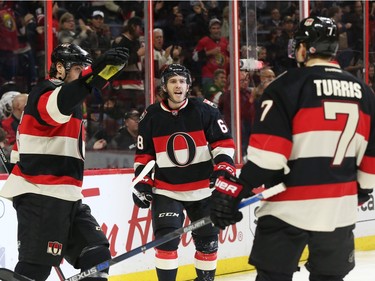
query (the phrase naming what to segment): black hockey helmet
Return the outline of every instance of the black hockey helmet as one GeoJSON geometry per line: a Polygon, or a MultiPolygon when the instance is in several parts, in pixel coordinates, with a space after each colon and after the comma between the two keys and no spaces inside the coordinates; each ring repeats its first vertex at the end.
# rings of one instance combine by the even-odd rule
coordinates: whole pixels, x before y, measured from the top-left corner
{"type": "Polygon", "coordinates": [[[169,64],[166,69],[162,72],[161,77],[161,84],[162,86],[166,86],[169,79],[170,78],[177,75],[185,77],[188,85],[191,86],[192,81],[190,71],[184,66],[180,64],[169,64]]]}
{"type": "Polygon", "coordinates": [[[64,43],[57,46],[53,51],[51,55],[51,65],[49,73],[52,78],[56,75],[56,63],[61,62],[66,70],[67,71],[71,70],[72,65],[79,65],[88,66],[93,62],[91,57],[89,53],[77,45],[69,43],[64,43]]]}
{"type": "Polygon", "coordinates": [[[329,57],[335,56],[338,48],[338,28],[336,24],[332,19],[324,17],[309,17],[302,20],[299,25],[295,33],[293,43],[289,53],[290,57],[294,57],[296,48],[301,43],[305,43],[309,55],[319,55],[329,57]]]}

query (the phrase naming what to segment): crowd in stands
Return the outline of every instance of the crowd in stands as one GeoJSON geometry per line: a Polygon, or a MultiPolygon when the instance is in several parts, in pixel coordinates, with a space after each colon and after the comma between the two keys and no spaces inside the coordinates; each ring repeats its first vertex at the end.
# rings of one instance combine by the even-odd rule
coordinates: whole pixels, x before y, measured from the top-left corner
{"type": "MultiPolygon", "coordinates": [[[[129,63],[119,76],[102,92],[97,91],[87,98],[84,110],[87,118],[87,132],[88,148],[97,150],[110,149],[128,150],[136,147],[113,142],[124,139],[118,136],[137,118],[128,119],[132,112],[141,113],[145,106],[145,95],[144,80],[145,76],[144,1],[53,1],[53,46],[62,43],[76,43],[90,53],[94,59],[111,47],[124,46],[130,50],[129,63]]],[[[229,11],[229,1],[210,1],[153,1],[154,32],[155,98],[160,94],[160,74],[167,65],[173,63],[181,63],[191,70],[193,81],[191,95],[206,98],[217,104],[230,126],[230,59],[229,46],[231,22],[229,11]]],[[[262,62],[262,69],[241,69],[240,73],[242,149],[245,154],[248,137],[251,131],[251,120],[254,113],[254,107],[265,87],[277,76],[291,67],[296,67],[295,60],[288,58],[288,45],[299,19],[299,1],[244,1],[239,1],[240,21],[239,28],[240,58],[246,60],[252,58],[262,62]]],[[[1,94],[5,93],[10,82],[14,87],[11,91],[19,93],[28,93],[35,83],[49,75],[45,72],[44,27],[45,20],[44,9],[44,1],[0,1],[0,76],[1,94]]],[[[337,60],[341,67],[359,77],[363,77],[363,1],[320,1],[310,1],[311,15],[320,15],[333,18],[339,26],[340,44],[337,60]]],[[[371,24],[369,84],[375,89],[374,70],[375,24],[371,24]]],[[[371,1],[370,23],[375,23],[375,2],[371,1]]],[[[3,142],[10,145],[9,137],[6,133],[3,142]]],[[[5,116],[0,112],[3,125],[5,116]]]]}

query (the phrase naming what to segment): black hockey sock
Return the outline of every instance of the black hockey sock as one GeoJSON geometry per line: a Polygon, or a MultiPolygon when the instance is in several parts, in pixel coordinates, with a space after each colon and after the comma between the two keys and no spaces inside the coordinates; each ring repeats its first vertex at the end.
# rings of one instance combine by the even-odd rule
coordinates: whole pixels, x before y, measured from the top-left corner
{"type": "Polygon", "coordinates": [[[177,273],[177,269],[168,270],[164,270],[162,269],[156,268],[158,279],[160,281],[175,281],[176,279],[177,273]]]}
{"type": "Polygon", "coordinates": [[[198,278],[194,280],[198,281],[213,281],[215,277],[215,274],[216,270],[201,270],[196,268],[196,271],[198,278]]]}

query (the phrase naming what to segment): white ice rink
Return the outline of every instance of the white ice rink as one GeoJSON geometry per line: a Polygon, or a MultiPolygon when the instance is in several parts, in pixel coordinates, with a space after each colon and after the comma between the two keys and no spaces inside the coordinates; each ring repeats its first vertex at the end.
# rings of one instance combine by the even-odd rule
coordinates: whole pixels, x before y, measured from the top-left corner
{"type": "MultiPolygon", "coordinates": [[[[346,276],[345,281],[375,281],[375,251],[356,251],[356,267],[346,276]]],[[[239,273],[218,277],[216,277],[215,280],[220,281],[254,281],[256,275],[254,271],[249,272],[239,273]]],[[[293,281],[308,281],[308,272],[301,263],[301,271],[294,274],[293,281]]]]}

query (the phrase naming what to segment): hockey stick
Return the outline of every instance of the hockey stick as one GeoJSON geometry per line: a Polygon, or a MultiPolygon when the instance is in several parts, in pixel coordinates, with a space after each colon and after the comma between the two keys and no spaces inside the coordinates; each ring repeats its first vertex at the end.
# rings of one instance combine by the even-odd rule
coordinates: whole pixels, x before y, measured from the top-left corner
{"type": "Polygon", "coordinates": [[[33,279],[30,279],[22,275],[16,273],[8,269],[4,268],[0,268],[0,280],[5,281],[33,281],[33,279]]]}
{"type": "Polygon", "coordinates": [[[148,162],[139,175],[134,180],[130,185],[130,189],[131,188],[133,193],[142,201],[148,201],[146,197],[133,187],[138,183],[151,171],[155,164],[155,160],[152,160],[148,162]]]}
{"type": "MultiPolygon", "coordinates": [[[[10,174],[6,164],[8,163],[8,161],[6,157],[5,153],[2,147],[0,145],[0,156],[2,164],[5,170],[8,175],[10,174]]],[[[54,268],[58,276],[60,281],[66,280],[65,279],[65,277],[60,267],[58,266],[54,266],[54,268]]]]}
{"type": "MultiPolygon", "coordinates": [[[[147,243],[130,251],[120,255],[112,259],[103,262],[87,270],[75,275],[68,278],[63,281],[78,281],[88,277],[96,273],[106,269],[113,265],[138,254],[144,252],[149,249],[156,247],[174,239],[179,237],[181,235],[197,229],[206,225],[212,223],[212,222],[209,216],[207,216],[194,222],[187,226],[180,228],[157,239],[147,243]]],[[[251,204],[259,201],[273,196],[285,190],[285,185],[281,183],[264,191],[253,196],[243,201],[239,204],[239,208],[242,208],[251,204]]]]}

